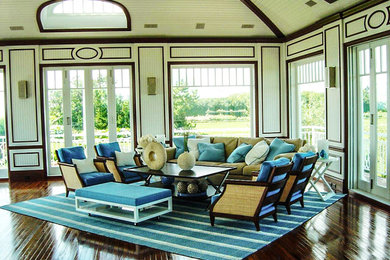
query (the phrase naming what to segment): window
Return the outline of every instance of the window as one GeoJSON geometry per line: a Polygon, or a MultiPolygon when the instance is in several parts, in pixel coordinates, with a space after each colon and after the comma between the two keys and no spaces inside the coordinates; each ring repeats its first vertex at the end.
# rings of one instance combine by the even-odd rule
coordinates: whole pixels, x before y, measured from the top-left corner
{"type": "Polygon", "coordinates": [[[56,69],[52,68],[45,70],[46,80],[46,97],[48,135],[51,166],[51,174],[55,174],[56,168],[55,150],[62,147],[75,146],[83,146],[86,150],[88,157],[94,157],[94,144],[118,141],[122,151],[132,151],[132,130],[130,116],[130,100],[132,88],[131,78],[132,76],[128,67],[98,67],[89,69],[75,68],[60,68],[56,69]]]}
{"type": "Polygon", "coordinates": [[[8,165],[7,156],[6,132],[6,128],[5,115],[6,115],[5,108],[6,110],[5,103],[6,98],[5,93],[5,82],[4,69],[0,69],[0,122],[0,177],[7,177],[8,173],[8,168],[7,170],[8,165]]]}
{"type": "Polygon", "coordinates": [[[116,30],[120,31],[127,30],[131,30],[130,21],[130,16],[126,8],[122,4],[109,0],[65,0],[61,1],[50,1],[43,4],[39,7],[37,16],[39,28],[40,28],[41,32],[66,31],[89,30],[98,30],[102,31],[107,30],[116,30]]]}
{"type": "Polygon", "coordinates": [[[174,65],[171,69],[171,84],[173,111],[173,135],[181,135],[186,132],[202,135],[225,136],[253,136],[254,117],[253,108],[254,78],[253,80],[254,69],[252,65],[237,64],[235,65],[208,65],[190,66],[174,65]]]}
{"type": "Polygon", "coordinates": [[[324,70],[324,60],[317,58],[307,60],[293,63],[292,68],[292,76],[293,87],[292,92],[293,106],[293,110],[295,110],[295,119],[293,123],[295,126],[296,135],[306,140],[310,144],[316,146],[319,139],[326,139],[326,124],[325,93],[324,70]]]}

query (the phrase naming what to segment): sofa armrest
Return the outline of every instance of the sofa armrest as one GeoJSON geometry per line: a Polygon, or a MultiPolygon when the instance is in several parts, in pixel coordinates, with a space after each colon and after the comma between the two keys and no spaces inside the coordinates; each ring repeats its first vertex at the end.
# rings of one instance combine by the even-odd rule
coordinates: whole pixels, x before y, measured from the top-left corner
{"type": "Polygon", "coordinates": [[[275,156],[274,160],[276,160],[280,158],[286,158],[290,160],[292,160],[294,156],[296,153],[297,152],[291,152],[289,153],[283,153],[276,156],[275,156]]]}
{"type": "Polygon", "coordinates": [[[169,148],[165,148],[167,155],[167,161],[174,159],[175,159],[176,147],[167,147],[169,148]]]}

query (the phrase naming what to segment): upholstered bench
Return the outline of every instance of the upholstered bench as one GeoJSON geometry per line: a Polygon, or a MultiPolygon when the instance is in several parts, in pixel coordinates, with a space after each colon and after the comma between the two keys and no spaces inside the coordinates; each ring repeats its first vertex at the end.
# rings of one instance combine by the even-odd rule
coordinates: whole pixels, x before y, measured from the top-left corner
{"type": "Polygon", "coordinates": [[[136,225],[137,223],[168,213],[172,211],[172,195],[171,190],[167,189],[141,186],[131,185],[120,183],[111,182],[83,188],[76,190],[75,199],[76,210],[94,215],[132,222],[136,225]]]}

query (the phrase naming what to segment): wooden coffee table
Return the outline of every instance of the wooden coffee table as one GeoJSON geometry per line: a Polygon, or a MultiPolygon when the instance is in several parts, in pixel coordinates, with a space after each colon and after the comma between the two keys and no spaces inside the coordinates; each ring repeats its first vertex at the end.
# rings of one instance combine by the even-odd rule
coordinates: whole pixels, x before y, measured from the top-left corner
{"type": "Polygon", "coordinates": [[[221,193],[221,188],[228,176],[230,171],[236,169],[235,167],[204,166],[195,166],[190,170],[183,170],[175,163],[166,163],[164,167],[160,170],[150,170],[147,166],[143,166],[132,168],[127,168],[123,170],[126,171],[136,173],[141,176],[149,175],[145,180],[145,186],[150,186],[150,180],[153,176],[157,176],[177,178],[183,179],[194,180],[205,179],[215,190],[215,194],[221,193]],[[209,178],[219,174],[223,174],[222,180],[218,183],[216,183],[209,178]]]}

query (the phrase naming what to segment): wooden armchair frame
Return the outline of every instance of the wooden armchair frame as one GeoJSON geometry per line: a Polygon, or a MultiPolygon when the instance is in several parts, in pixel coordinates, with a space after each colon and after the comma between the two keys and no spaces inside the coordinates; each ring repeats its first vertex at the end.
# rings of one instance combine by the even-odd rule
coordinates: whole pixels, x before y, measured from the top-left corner
{"type": "MultiPolygon", "coordinates": [[[[80,188],[85,187],[85,185],[82,180],[75,164],[71,164],[67,163],[59,162],[59,157],[58,152],[56,149],[56,154],[58,163],[60,170],[66,189],[66,197],[68,197],[69,193],[69,191],[75,191],[75,190],[80,188]]],[[[99,172],[109,172],[105,165],[105,164],[104,160],[98,158],[93,160],[95,165],[95,166],[99,172]]]]}
{"type": "Polygon", "coordinates": [[[292,168],[293,163],[289,163],[288,165],[273,167],[266,182],[249,181],[229,180],[225,181],[225,189],[217,200],[210,206],[210,221],[212,226],[214,227],[215,217],[222,217],[229,218],[252,221],[255,225],[257,231],[260,230],[259,220],[268,216],[273,215],[274,221],[277,222],[277,204],[280,198],[283,189],[288,178],[288,175],[292,168]],[[259,217],[259,215],[263,206],[273,204],[275,209],[259,217]],[[285,178],[279,181],[272,183],[273,177],[282,175],[288,173],[285,178]],[[267,193],[279,189],[281,191],[266,198],[267,193]]]}
{"type": "Polygon", "coordinates": [[[318,158],[318,155],[314,155],[309,157],[304,158],[298,170],[296,171],[291,171],[288,179],[285,186],[282,194],[280,198],[279,205],[285,205],[288,214],[291,214],[291,205],[299,201],[302,207],[304,207],[304,193],[318,158]],[[291,200],[293,194],[298,191],[302,191],[301,192],[302,197],[291,200]],[[304,167],[309,165],[313,166],[303,172],[304,167]],[[298,184],[297,183],[301,180],[306,178],[306,180],[298,184]]]}

